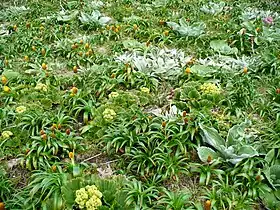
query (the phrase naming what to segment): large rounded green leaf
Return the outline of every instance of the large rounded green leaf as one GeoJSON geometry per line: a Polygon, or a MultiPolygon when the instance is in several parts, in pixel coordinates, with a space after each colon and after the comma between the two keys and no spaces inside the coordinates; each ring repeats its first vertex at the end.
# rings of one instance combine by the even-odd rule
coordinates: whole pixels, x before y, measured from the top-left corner
{"type": "Polygon", "coordinates": [[[210,148],[202,146],[197,148],[198,155],[201,161],[206,162],[207,162],[208,157],[210,156],[211,158],[211,160],[217,159],[219,156],[215,151],[210,148]]]}

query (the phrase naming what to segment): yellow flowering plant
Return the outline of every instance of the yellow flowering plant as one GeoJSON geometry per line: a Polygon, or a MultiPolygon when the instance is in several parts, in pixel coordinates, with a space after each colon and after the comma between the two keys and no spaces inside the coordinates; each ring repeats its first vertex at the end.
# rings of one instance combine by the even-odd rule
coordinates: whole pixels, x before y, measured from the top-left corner
{"type": "Polygon", "coordinates": [[[102,201],[101,200],[102,194],[97,188],[95,185],[90,185],[92,186],[87,185],[87,186],[76,191],[76,197],[75,201],[79,206],[80,209],[92,210],[96,210],[98,207],[102,205],[102,201]]]}
{"type": "Polygon", "coordinates": [[[200,86],[200,91],[207,94],[220,94],[221,92],[220,88],[216,85],[213,83],[205,83],[200,86]]]}
{"type": "Polygon", "coordinates": [[[42,83],[38,83],[35,88],[35,90],[43,91],[46,92],[48,88],[46,87],[48,86],[42,83]]]}
{"type": "Polygon", "coordinates": [[[146,87],[142,87],[140,88],[141,92],[148,93],[150,93],[150,89],[146,87]]]}
{"type": "Polygon", "coordinates": [[[26,111],[27,110],[25,106],[18,106],[16,109],[17,114],[18,113],[22,113],[26,111]]]}
{"type": "Polygon", "coordinates": [[[103,117],[104,119],[109,121],[114,119],[116,115],[117,115],[113,109],[105,109],[103,113],[103,117]]]}
{"type": "Polygon", "coordinates": [[[3,131],[1,135],[1,136],[3,139],[7,139],[11,137],[13,134],[11,131],[3,131]]]}
{"type": "Polygon", "coordinates": [[[119,96],[119,93],[117,92],[113,92],[109,94],[109,98],[115,98],[119,96]]]}

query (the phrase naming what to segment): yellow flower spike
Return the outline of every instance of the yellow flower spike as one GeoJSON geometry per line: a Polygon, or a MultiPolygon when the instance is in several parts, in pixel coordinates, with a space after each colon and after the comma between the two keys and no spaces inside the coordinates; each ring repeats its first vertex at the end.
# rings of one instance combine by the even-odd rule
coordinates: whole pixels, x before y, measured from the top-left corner
{"type": "Polygon", "coordinates": [[[42,56],[45,56],[46,52],[47,51],[43,48],[42,47],[41,52],[42,56]]]}
{"type": "Polygon", "coordinates": [[[170,35],[169,34],[169,31],[167,30],[166,30],[162,33],[166,36],[170,35]]]}
{"type": "Polygon", "coordinates": [[[248,73],[248,68],[246,67],[243,68],[243,73],[246,74],[248,73]]]}
{"type": "Polygon", "coordinates": [[[24,56],[24,61],[28,62],[29,61],[29,57],[27,56],[28,55],[24,56]]]}
{"type": "Polygon", "coordinates": [[[139,29],[138,28],[138,27],[135,23],[133,26],[134,31],[135,30],[139,29]]]}
{"type": "Polygon", "coordinates": [[[32,46],[32,50],[35,51],[36,51],[36,47],[34,46],[32,46]]]}
{"type": "Polygon", "coordinates": [[[55,165],[54,164],[51,168],[53,172],[56,172],[57,166],[55,165]]]}
{"type": "Polygon", "coordinates": [[[7,93],[11,92],[11,90],[8,86],[4,86],[3,89],[3,91],[7,93]]]}
{"type": "Polygon", "coordinates": [[[185,71],[187,73],[185,74],[190,74],[191,72],[191,68],[187,67],[185,71]]]}
{"type": "Polygon", "coordinates": [[[91,49],[88,50],[89,55],[92,55],[93,54],[93,50],[91,49]]]}
{"type": "Polygon", "coordinates": [[[78,67],[76,66],[73,67],[73,72],[76,73],[78,72],[78,67]]]}
{"type": "Polygon", "coordinates": [[[1,79],[2,84],[5,85],[7,84],[8,80],[5,76],[2,76],[1,79]]]}
{"type": "Polygon", "coordinates": [[[74,157],[74,153],[73,152],[69,152],[69,154],[68,154],[70,159],[73,159],[74,157]]]}
{"type": "Polygon", "coordinates": [[[47,64],[43,63],[42,65],[42,69],[45,70],[47,69],[47,64]]]}

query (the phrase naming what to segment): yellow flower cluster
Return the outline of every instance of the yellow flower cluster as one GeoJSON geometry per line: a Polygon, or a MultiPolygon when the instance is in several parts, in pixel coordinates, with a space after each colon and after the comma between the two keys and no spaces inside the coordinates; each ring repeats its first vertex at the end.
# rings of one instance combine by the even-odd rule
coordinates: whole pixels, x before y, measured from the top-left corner
{"type": "Polygon", "coordinates": [[[141,92],[148,93],[150,93],[150,89],[146,87],[142,87],[140,88],[141,92]]]}
{"type": "Polygon", "coordinates": [[[42,83],[38,83],[35,88],[36,90],[40,90],[46,92],[47,90],[47,85],[46,85],[42,83]]]}
{"type": "Polygon", "coordinates": [[[103,113],[103,116],[105,120],[113,120],[116,115],[115,111],[111,109],[105,109],[103,113]]]}
{"type": "Polygon", "coordinates": [[[204,93],[211,94],[220,94],[221,90],[220,92],[220,88],[215,85],[216,84],[210,83],[204,83],[204,84],[200,86],[200,90],[204,93]]]}
{"type": "Polygon", "coordinates": [[[115,92],[113,92],[109,94],[109,98],[115,98],[119,96],[119,93],[115,92]]]}
{"type": "Polygon", "coordinates": [[[10,131],[3,131],[1,136],[5,139],[10,138],[10,136],[11,136],[14,134],[10,131]]]}
{"type": "Polygon", "coordinates": [[[80,209],[84,209],[84,208],[88,210],[96,210],[98,206],[101,206],[102,204],[101,200],[102,194],[97,188],[95,185],[91,185],[90,187],[89,185],[84,188],[82,188],[76,191],[76,197],[75,201],[79,206],[80,209]]]}
{"type": "Polygon", "coordinates": [[[24,106],[20,106],[16,108],[16,112],[18,113],[22,113],[26,111],[26,107],[24,106]]]}

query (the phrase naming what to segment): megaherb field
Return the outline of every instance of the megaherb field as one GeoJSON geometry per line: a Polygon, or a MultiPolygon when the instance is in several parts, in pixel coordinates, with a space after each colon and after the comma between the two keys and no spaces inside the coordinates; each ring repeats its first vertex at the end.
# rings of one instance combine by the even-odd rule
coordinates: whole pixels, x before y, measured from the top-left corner
{"type": "Polygon", "coordinates": [[[30,209],[41,210],[135,210],[192,210],[233,210],[280,209],[280,3],[276,0],[229,0],[212,2],[205,0],[109,0],[105,1],[79,0],[23,0],[13,1],[1,0],[0,10],[0,210],[30,209]]]}

